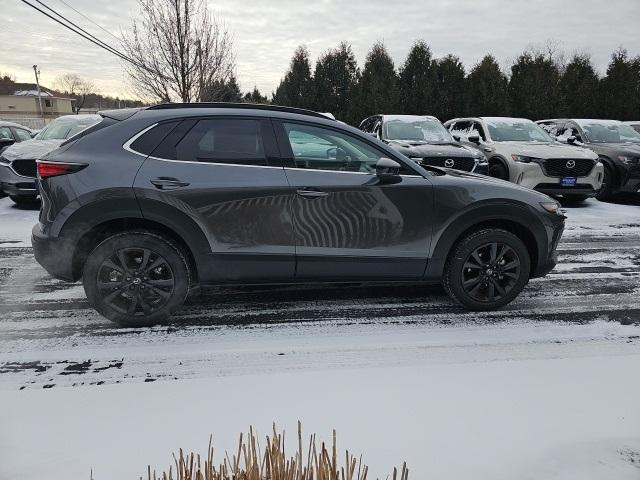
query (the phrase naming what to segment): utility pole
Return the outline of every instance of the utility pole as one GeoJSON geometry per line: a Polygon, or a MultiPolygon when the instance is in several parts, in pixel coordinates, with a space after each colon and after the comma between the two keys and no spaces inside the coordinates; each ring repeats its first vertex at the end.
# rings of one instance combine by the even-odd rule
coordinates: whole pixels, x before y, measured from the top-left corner
{"type": "Polygon", "coordinates": [[[41,94],[41,92],[39,82],[39,76],[40,72],[37,67],[37,65],[33,65],[36,81],[38,96],[38,100],[40,112],[44,120],[44,113],[42,105],[41,94]]]}

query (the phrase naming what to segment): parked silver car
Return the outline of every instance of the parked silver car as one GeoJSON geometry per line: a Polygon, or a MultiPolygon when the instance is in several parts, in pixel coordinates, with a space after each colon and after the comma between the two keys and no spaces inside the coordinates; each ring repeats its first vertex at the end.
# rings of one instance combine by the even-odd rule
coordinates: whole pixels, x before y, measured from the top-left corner
{"type": "Polygon", "coordinates": [[[599,162],[597,154],[588,150],[558,142],[537,124],[528,119],[504,117],[453,118],[444,124],[455,138],[484,152],[489,160],[489,175],[521,185],[550,195],[561,196],[574,201],[580,201],[597,194],[602,186],[604,174],[603,164],[599,162]]]}

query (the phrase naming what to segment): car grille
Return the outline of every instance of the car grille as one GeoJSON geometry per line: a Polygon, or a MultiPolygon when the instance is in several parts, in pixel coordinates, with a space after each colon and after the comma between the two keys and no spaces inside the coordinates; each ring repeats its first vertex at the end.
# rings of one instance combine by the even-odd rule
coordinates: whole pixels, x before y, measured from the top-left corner
{"type": "Polygon", "coordinates": [[[440,167],[452,168],[467,171],[472,171],[475,165],[475,159],[468,157],[452,157],[440,156],[438,157],[426,157],[422,159],[422,162],[429,165],[440,167]],[[446,165],[447,160],[452,160],[454,165],[446,165]]]}
{"type": "Polygon", "coordinates": [[[543,162],[543,168],[548,176],[561,177],[580,177],[587,176],[591,171],[595,165],[594,161],[587,159],[548,159],[543,162]]]}
{"type": "Polygon", "coordinates": [[[36,178],[37,174],[37,170],[36,161],[31,159],[20,159],[12,161],[12,167],[15,172],[19,175],[27,177],[36,178]]]}

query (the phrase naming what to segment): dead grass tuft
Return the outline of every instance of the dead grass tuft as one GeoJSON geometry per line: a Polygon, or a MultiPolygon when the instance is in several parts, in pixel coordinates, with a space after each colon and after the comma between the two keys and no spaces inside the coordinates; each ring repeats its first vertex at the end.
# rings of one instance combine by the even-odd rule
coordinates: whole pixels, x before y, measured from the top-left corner
{"type": "MultiPolygon", "coordinates": [[[[178,457],[174,456],[174,465],[158,476],[148,466],[148,480],[366,480],[368,473],[368,467],[362,463],[362,455],[358,459],[347,450],[344,456],[344,464],[339,464],[335,429],[330,449],[322,442],[318,448],[315,434],[311,435],[306,453],[303,448],[301,423],[298,422],[297,450],[293,456],[287,457],[285,451],[285,433],[278,434],[274,423],[272,437],[266,436],[266,447],[261,449],[255,431],[251,426],[247,436],[240,434],[237,451],[231,457],[227,451],[221,464],[214,464],[214,449],[210,438],[207,457],[203,460],[199,454],[187,453],[180,449],[178,457]]],[[[408,480],[408,470],[405,462],[399,472],[394,466],[392,480],[408,480]]]]}

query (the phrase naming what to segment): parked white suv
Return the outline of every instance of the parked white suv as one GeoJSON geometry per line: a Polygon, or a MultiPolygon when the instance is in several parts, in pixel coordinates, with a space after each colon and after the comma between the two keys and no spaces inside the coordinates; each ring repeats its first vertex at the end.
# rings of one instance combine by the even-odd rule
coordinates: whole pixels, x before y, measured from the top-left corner
{"type": "Polygon", "coordinates": [[[489,158],[489,175],[521,185],[550,195],[561,196],[574,201],[579,201],[595,195],[602,186],[604,171],[597,154],[586,149],[559,143],[538,125],[528,119],[500,117],[453,118],[444,124],[455,138],[462,142],[480,149],[489,158]]]}

